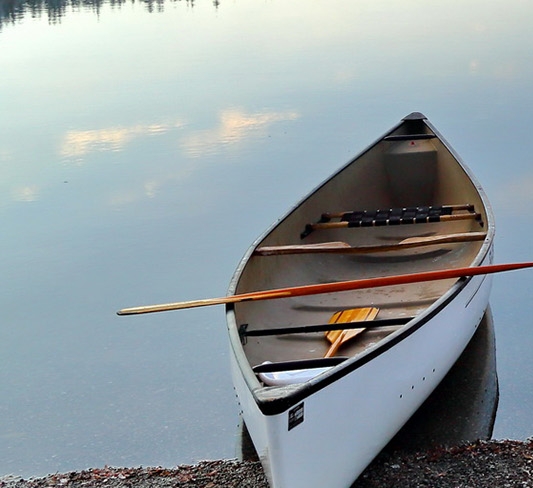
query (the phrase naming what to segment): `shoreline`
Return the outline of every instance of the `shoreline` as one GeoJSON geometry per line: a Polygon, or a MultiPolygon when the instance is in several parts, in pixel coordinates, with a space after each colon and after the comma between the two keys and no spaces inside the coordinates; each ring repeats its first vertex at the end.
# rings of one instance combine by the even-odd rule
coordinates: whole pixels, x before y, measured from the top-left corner
{"type": "MultiPolygon", "coordinates": [[[[450,448],[439,447],[421,451],[409,451],[401,450],[381,453],[353,484],[351,488],[385,488],[406,487],[463,488],[533,487],[533,440],[523,441],[503,440],[477,441],[450,448]]],[[[54,487],[73,488],[165,488],[169,487],[192,488],[268,488],[268,484],[260,463],[255,461],[219,460],[200,462],[194,465],[184,465],[173,468],[154,467],[122,468],[108,467],[91,469],[74,472],[51,474],[45,477],[25,479],[9,476],[0,477],[0,488],[50,488],[54,487]]]]}

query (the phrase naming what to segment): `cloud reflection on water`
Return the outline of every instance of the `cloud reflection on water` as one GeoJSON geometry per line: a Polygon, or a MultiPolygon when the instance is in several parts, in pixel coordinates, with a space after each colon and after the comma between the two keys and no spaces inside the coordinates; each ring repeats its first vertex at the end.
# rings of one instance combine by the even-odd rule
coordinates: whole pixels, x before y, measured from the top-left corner
{"type": "Polygon", "coordinates": [[[187,155],[193,157],[198,157],[207,153],[217,152],[223,147],[235,145],[252,136],[262,136],[270,126],[278,122],[283,122],[297,119],[300,115],[296,111],[274,112],[261,112],[252,114],[248,114],[243,111],[236,109],[226,109],[220,114],[218,126],[210,129],[195,131],[183,139],[182,146],[187,155]]]}
{"type": "MultiPolygon", "coordinates": [[[[295,111],[249,113],[236,109],[227,109],[221,112],[217,124],[214,128],[192,131],[181,139],[180,145],[187,156],[198,157],[206,153],[216,152],[222,148],[240,143],[251,137],[263,136],[268,128],[278,122],[293,121],[301,116],[295,111]]],[[[79,165],[83,156],[93,152],[116,152],[124,150],[127,145],[137,138],[164,134],[176,129],[180,129],[186,126],[185,122],[180,120],[167,124],[157,124],[137,125],[129,127],[114,127],[92,130],[68,130],[63,138],[60,149],[60,154],[63,158],[75,160],[79,165]]]]}
{"type": "Polygon", "coordinates": [[[12,190],[12,196],[14,201],[21,202],[33,202],[39,200],[40,188],[36,185],[29,185],[18,187],[12,190]]]}
{"type": "MultiPolygon", "coordinates": [[[[194,130],[186,123],[184,118],[176,118],[173,122],[165,123],[139,124],[129,126],[115,126],[106,128],[81,130],[69,130],[63,134],[57,151],[66,164],[72,166],[83,166],[99,157],[97,153],[111,153],[133,150],[129,146],[141,138],[169,135],[182,151],[184,158],[176,164],[166,161],[172,166],[157,174],[153,174],[147,179],[126,189],[116,189],[108,198],[108,204],[115,208],[134,203],[145,198],[153,199],[172,181],[185,179],[198,170],[198,160],[202,157],[219,153],[230,149],[237,150],[252,139],[264,138],[276,123],[293,121],[302,116],[296,111],[272,111],[248,112],[242,109],[228,108],[220,112],[212,128],[194,130]],[[179,129],[180,136],[171,133],[179,129]]],[[[14,202],[33,202],[40,199],[43,180],[37,183],[22,183],[17,186],[12,185],[8,193],[14,202]]]]}
{"type": "Polygon", "coordinates": [[[78,159],[91,152],[95,152],[110,151],[114,152],[123,150],[126,145],[136,138],[162,134],[174,129],[183,127],[185,124],[181,121],[177,121],[173,123],[163,124],[137,125],[130,127],[115,127],[93,130],[71,130],[66,133],[62,142],[60,153],[62,157],[78,159]]]}

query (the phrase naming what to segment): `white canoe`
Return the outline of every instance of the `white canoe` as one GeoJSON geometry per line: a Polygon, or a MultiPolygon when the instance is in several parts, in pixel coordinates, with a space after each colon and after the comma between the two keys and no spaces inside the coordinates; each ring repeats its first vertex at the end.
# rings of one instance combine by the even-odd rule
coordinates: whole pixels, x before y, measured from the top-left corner
{"type": "MultiPolygon", "coordinates": [[[[481,275],[352,291],[229,304],[226,310],[231,349],[232,375],[245,424],[273,488],[349,487],[441,381],[469,342],[482,318],[489,299],[491,276],[481,275]],[[343,327],[330,323],[335,312],[371,307],[376,317],[358,326],[365,329],[326,359],[330,346],[323,329],[343,327]]],[[[494,227],[492,212],[483,191],[455,152],[421,113],[413,113],[323,183],[264,234],[247,252],[230,283],[230,295],[295,286],[485,265],[492,263],[494,227]]]]}

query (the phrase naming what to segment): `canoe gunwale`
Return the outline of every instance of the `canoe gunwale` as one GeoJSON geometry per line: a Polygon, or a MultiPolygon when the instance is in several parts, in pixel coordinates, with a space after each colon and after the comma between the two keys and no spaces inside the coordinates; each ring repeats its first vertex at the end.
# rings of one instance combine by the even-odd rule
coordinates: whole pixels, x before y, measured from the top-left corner
{"type": "MultiPolygon", "coordinates": [[[[266,387],[261,384],[254,373],[241,344],[241,339],[235,313],[234,304],[226,305],[226,316],[231,348],[241,374],[257,406],[263,415],[268,416],[281,414],[311,395],[355,371],[392,348],[428,324],[460,294],[474,277],[465,277],[459,279],[430,307],[405,325],[362,353],[350,358],[328,371],[305,383],[295,385],[276,387],[266,387]]],[[[262,234],[248,249],[240,262],[230,283],[228,295],[235,294],[242,272],[255,250],[276,227],[317,191],[324,186],[338,174],[400,128],[407,120],[421,120],[449,152],[473,184],[481,200],[486,217],[486,237],[471,264],[474,267],[492,259],[492,247],[494,235],[494,219],[491,207],[483,190],[472,173],[461,158],[432,124],[421,113],[414,113],[409,115],[385,134],[377,139],[310,192],[262,234]]]]}

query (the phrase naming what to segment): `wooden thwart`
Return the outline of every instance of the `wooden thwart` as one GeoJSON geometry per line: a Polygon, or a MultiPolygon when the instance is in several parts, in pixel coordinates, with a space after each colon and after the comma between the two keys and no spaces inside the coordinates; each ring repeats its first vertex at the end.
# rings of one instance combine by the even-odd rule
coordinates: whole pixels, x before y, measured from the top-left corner
{"type": "Polygon", "coordinates": [[[265,256],[310,253],[358,254],[377,253],[441,244],[477,241],[485,240],[486,232],[466,232],[460,233],[422,237],[415,237],[407,238],[397,243],[391,244],[366,245],[353,247],[345,242],[339,241],[314,244],[275,246],[264,246],[259,248],[254,251],[254,255],[265,256]]]}
{"type": "MultiPolygon", "coordinates": [[[[349,323],[371,321],[377,316],[379,309],[372,307],[365,307],[340,311],[335,313],[331,318],[329,322],[332,323],[349,323]]],[[[365,330],[365,328],[358,328],[356,329],[333,330],[325,333],[326,338],[331,342],[331,346],[324,357],[333,357],[341,345],[352,339],[365,330]]]]}

